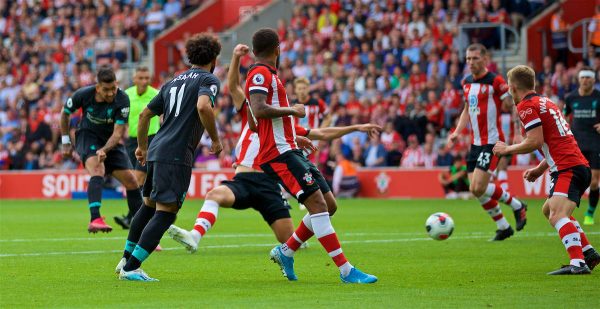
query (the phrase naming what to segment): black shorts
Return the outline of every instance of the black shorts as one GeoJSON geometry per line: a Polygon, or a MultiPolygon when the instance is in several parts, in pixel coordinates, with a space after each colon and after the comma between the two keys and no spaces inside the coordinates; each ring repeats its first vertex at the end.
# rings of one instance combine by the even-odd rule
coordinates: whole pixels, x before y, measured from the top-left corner
{"type": "MultiPolygon", "coordinates": [[[[76,151],[79,155],[84,165],[87,159],[93,156],[96,156],[96,151],[105,145],[106,142],[99,139],[94,135],[81,131],[77,131],[76,135],[75,148],[76,151]]],[[[133,169],[128,157],[124,145],[119,144],[107,153],[107,156],[104,162],[105,170],[106,174],[110,174],[116,170],[128,170],[133,169]]]]}
{"type": "MultiPolygon", "coordinates": [[[[126,143],[127,154],[128,154],[131,163],[134,169],[138,171],[147,172],[146,166],[142,166],[137,160],[135,156],[135,150],[137,149],[138,145],[137,138],[129,137],[126,143]]],[[[148,137],[148,144],[149,146],[151,142],[155,136],[156,135],[151,135],[149,136],[148,137]]]]}
{"type": "Polygon", "coordinates": [[[291,208],[286,199],[282,196],[280,186],[267,175],[263,173],[253,172],[237,173],[232,180],[226,180],[221,183],[228,187],[233,193],[235,197],[235,201],[232,208],[241,210],[249,208],[252,208],[258,211],[266,222],[270,225],[278,219],[291,218],[289,210],[291,208]]]}
{"type": "Polygon", "coordinates": [[[147,162],[147,176],[143,188],[142,193],[144,197],[149,197],[152,201],[168,204],[175,203],[180,208],[184,202],[190,183],[192,169],[190,166],[158,162],[147,162]]]}
{"type": "Polygon", "coordinates": [[[589,186],[591,181],[591,170],[587,166],[579,165],[574,167],[551,173],[551,187],[549,197],[556,196],[563,196],[574,202],[579,206],[581,198],[589,186]]]}
{"type": "Polygon", "coordinates": [[[469,153],[467,157],[467,169],[468,173],[471,173],[477,168],[487,172],[496,169],[498,161],[498,157],[494,156],[492,150],[495,145],[489,144],[481,146],[473,145],[472,144],[469,153]]]}
{"type": "Polygon", "coordinates": [[[293,150],[284,153],[268,163],[261,164],[261,168],[265,173],[278,182],[301,203],[310,195],[319,190],[324,194],[331,191],[330,187],[318,169],[304,156],[300,150],[293,150]]]}
{"type": "Polygon", "coordinates": [[[591,169],[600,169],[600,152],[594,151],[584,151],[582,150],[581,152],[588,161],[591,169]]]}

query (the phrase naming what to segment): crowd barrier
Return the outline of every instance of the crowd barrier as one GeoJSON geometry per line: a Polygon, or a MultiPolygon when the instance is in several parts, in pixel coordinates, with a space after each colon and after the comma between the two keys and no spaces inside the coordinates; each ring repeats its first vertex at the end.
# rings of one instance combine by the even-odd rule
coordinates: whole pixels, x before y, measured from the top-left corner
{"type": "MultiPolygon", "coordinates": [[[[410,169],[383,168],[379,169],[359,169],[359,177],[361,184],[360,196],[371,198],[444,198],[444,192],[438,181],[438,174],[446,169],[439,168],[433,169],[410,169]]],[[[10,171],[0,172],[0,199],[71,199],[74,193],[85,191],[90,177],[83,170],[71,171],[45,171],[10,171]]],[[[510,192],[517,196],[529,198],[545,198],[550,190],[550,176],[546,174],[533,183],[526,182],[522,176],[526,168],[511,168],[508,172],[508,177],[510,192]]],[[[222,180],[233,178],[233,170],[211,171],[194,170],[187,198],[203,198],[209,190],[220,184],[222,180]]]]}

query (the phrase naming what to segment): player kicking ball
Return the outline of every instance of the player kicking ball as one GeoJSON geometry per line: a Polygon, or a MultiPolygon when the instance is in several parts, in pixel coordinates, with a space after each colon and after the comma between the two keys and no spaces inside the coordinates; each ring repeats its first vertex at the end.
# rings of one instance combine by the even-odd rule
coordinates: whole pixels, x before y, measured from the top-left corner
{"type": "Polygon", "coordinates": [[[142,197],[124,147],[120,142],[126,129],[130,106],[128,96],[117,87],[116,77],[111,68],[103,67],[97,71],[97,85],[81,88],[73,93],[64,106],[61,116],[62,152],[65,157],[70,157],[73,150],[69,133],[70,115],[82,108],[82,119],[75,134],[75,148],[86,170],[91,177],[88,186],[88,203],[91,219],[88,228],[88,233],[112,232],[112,227],[106,224],[100,212],[103,183],[105,174],[109,174],[116,178],[127,190],[126,194],[129,211],[129,216],[133,216],[142,205],[142,197]]]}
{"type": "Polygon", "coordinates": [[[211,153],[217,154],[221,152],[222,146],[219,139],[212,107],[219,91],[220,81],[212,74],[221,46],[217,38],[207,34],[199,34],[186,41],[186,52],[192,67],[163,86],[158,94],[141,113],[138,126],[138,147],[135,155],[142,165],[147,164],[148,171],[143,190],[144,204],[133,218],[127,239],[123,256],[115,269],[121,280],[142,281],[159,281],[150,277],[141,269],[141,265],[155,249],[163,235],[174,221],[178,212],[184,201],[190,183],[194,153],[205,128],[212,141],[211,153]],[[148,130],[151,117],[163,115],[164,122],[148,149],[148,130]]]}
{"type": "Polygon", "coordinates": [[[552,275],[571,275],[590,274],[592,269],[600,263],[600,256],[591,245],[576,219],[572,215],[575,208],[579,206],[581,197],[589,185],[591,178],[591,172],[588,162],[582,154],[568,124],[555,104],[547,98],[535,93],[535,71],[528,66],[520,65],[508,71],[509,89],[517,105],[518,114],[526,132],[526,138],[520,143],[509,146],[499,140],[493,148],[494,153],[500,156],[512,154],[525,154],[541,148],[545,158],[537,167],[527,170],[524,176],[527,181],[533,182],[550,168],[552,183],[549,197],[544,204],[542,210],[551,225],[555,227],[570,257],[570,264],[547,274],[552,275]]]}
{"type": "MultiPolygon", "coordinates": [[[[239,68],[240,58],[249,52],[249,47],[240,44],[235,47],[228,75],[228,83],[235,107],[242,116],[242,133],[236,148],[235,177],[231,180],[224,181],[221,185],[208,192],[193,229],[188,231],[174,225],[169,228],[168,233],[173,239],[185,246],[188,251],[192,253],[196,251],[202,237],[207,233],[217,220],[219,208],[232,208],[240,210],[252,207],[259,212],[273,231],[279,243],[284,243],[294,234],[294,228],[289,211],[289,206],[286,200],[282,198],[279,186],[268,176],[262,171],[255,161],[259,151],[258,135],[250,130],[250,124],[255,124],[255,119],[251,118],[248,124],[249,108],[244,94],[239,82],[239,68]]],[[[371,124],[365,124],[345,127],[316,129],[308,130],[296,125],[297,141],[311,150],[315,150],[313,144],[304,137],[316,140],[331,140],[355,131],[367,132],[371,135],[376,134],[382,129],[378,126],[371,124]]],[[[328,192],[326,198],[329,214],[333,215],[338,207],[332,194],[328,192]]],[[[306,215],[303,219],[304,225],[310,226],[310,215],[306,215]]],[[[298,239],[307,238],[301,235],[298,239]]]]}

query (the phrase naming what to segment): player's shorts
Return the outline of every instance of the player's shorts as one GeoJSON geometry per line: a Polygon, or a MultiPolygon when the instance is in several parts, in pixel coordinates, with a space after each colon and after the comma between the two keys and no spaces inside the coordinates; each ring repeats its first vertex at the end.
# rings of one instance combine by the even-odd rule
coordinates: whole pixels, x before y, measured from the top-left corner
{"type": "MultiPolygon", "coordinates": [[[[84,165],[87,159],[93,156],[96,156],[96,151],[105,145],[105,141],[102,141],[94,135],[80,131],[77,131],[76,135],[75,148],[76,151],[79,155],[84,165]]],[[[106,174],[110,174],[116,170],[128,170],[133,169],[128,157],[124,145],[119,144],[106,154],[107,156],[104,162],[105,170],[106,174]]]]}
{"type": "Polygon", "coordinates": [[[228,187],[233,193],[235,197],[235,201],[232,208],[241,210],[243,209],[252,208],[259,212],[265,221],[270,225],[277,220],[291,217],[289,211],[290,207],[286,199],[283,198],[280,187],[266,174],[257,172],[236,173],[233,180],[226,180],[221,183],[228,187]]]}
{"type": "Polygon", "coordinates": [[[594,151],[582,151],[582,153],[584,156],[588,161],[591,169],[600,169],[600,152],[594,151]]]}
{"type": "MultiPolygon", "coordinates": [[[[131,163],[135,170],[145,172],[147,171],[146,166],[142,166],[137,160],[135,156],[135,150],[137,149],[138,145],[137,138],[135,138],[129,137],[126,143],[127,154],[128,154],[131,163]]],[[[156,135],[151,135],[149,136],[148,137],[148,145],[151,145],[150,144],[155,136],[156,135]]]]}
{"type": "Polygon", "coordinates": [[[578,207],[582,196],[589,186],[591,181],[591,169],[583,165],[579,165],[574,167],[551,173],[551,187],[549,197],[556,196],[563,196],[576,203],[578,207]]]}
{"type": "Polygon", "coordinates": [[[168,204],[176,204],[180,208],[184,202],[190,183],[192,171],[191,167],[186,165],[157,162],[146,162],[147,174],[142,193],[144,197],[149,197],[152,201],[168,204]]]}
{"type": "Polygon", "coordinates": [[[487,172],[491,171],[496,169],[499,159],[494,155],[492,150],[495,145],[489,144],[481,146],[471,145],[470,151],[467,157],[467,169],[468,173],[471,173],[477,168],[487,172]]]}
{"type": "Polygon", "coordinates": [[[265,173],[278,182],[301,203],[308,197],[319,189],[324,194],[331,191],[330,187],[318,169],[304,156],[300,150],[288,151],[269,162],[261,165],[261,168],[265,173]]]}

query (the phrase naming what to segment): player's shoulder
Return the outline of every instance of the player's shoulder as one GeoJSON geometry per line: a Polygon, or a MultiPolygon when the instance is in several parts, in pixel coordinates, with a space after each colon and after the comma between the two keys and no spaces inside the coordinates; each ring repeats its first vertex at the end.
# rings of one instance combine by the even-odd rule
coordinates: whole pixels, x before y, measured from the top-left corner
{"type": "Polygon", "coordinates": [[[474,82],[474,78],[472,74],[469,74],[465,76],[464,77],[461,81],[461,85],[463,86],[467,84],[470,84],[474,82]]]}
{"type": "Polygon", "coordinates": [[[265,65],[261,64],[255,64],[250,67],[248,72],[248,76],[254,84],[261,84],[268,80],[272,74],[276,73],[269,67],[265,65]]]}
{"type": "Polygon", "coordinates": [[[90,85],[92,86],[87,86],[80,88],[74,92],[72,96],[73,98],[82,99],[86,99],[93,98],[95,95],[95,85],[90,85]]]}
{"type": "Polygon", "coordinates": [[[600,90],[596,89],[595,88],[592,92],[592,97],[599,98],[600,98],[600,90]]]}
{"type": "Polygon", "coordinates": [[[119,88],[117,91],[116,98],[115,96],[115,101],[122,104],[129,104],[129,97],[125,91],[119,88]]]}
{"type": "Polygon", "coordinates": [[[579,93],[577,89],[576,90],[569,92],[565,97],[565,101],[570,101],[574,99],[579,96],[579,93]]]}

